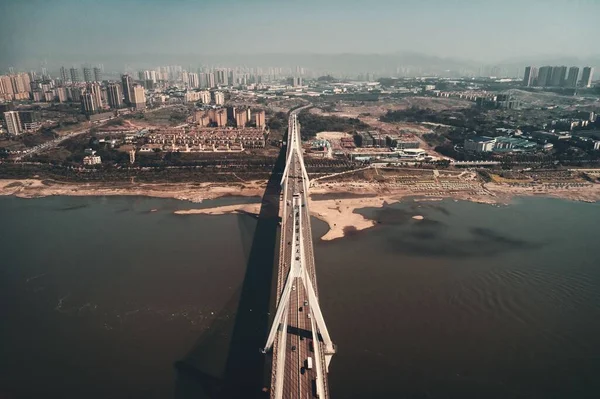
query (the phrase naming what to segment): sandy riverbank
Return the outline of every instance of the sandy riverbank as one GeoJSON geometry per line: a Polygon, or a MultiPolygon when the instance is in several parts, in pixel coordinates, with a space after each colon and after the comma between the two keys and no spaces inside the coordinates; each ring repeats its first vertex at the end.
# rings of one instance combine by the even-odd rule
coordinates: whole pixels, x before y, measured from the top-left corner
{"type": "Polygon", "coordinates": [[[171,198],[194,202],[200,202],[207,199],[213,199],[225,196],[262,196],[266,186],[266,181],[254,181],[235,183],[66,183],[48,180],[28,179],[20,180],[0,179],[0,195],[11,195],[22,198],[33,198],[51,196],[145,196],[161,198],[171,198]]]}
{"type": "MultiPolygon", "coordinates": [[[[404,198],[411,197],[416,201],[429,200],[441,200],[446,198],[491,204],[507,204],[516,196],[544,196],[579,201],[593,202],[600,201],[600,185],[586,185],[582,187],[522,186],[510,186],[505,184],[491,183],[484,184],[480,192],[465,191],[451,192],[433,195],[411,191],[405,187],[396,187],[374,182],[333,183],[317,185],[311,189],[310,211],[312,215],[327,223],[330,230],[320,239],[331,240],[342,237],[347,230],[359,231],[373,227],[376,223],[354,212],[358,209],[370,207],[380,207],[397,202],[404,198]]],[[[23,180],[0,180],[0,195],[12,195],[23,198],[31,198],[51,196],[147,196],[160,198],[171,198],[194,202],[228,196],[262,196],[266,186],[266,181],[257,181],[234,183],[182,183],[160,184],[132,183],[70,183],[33,179],[23,180]]],[[[175,211],[179,214],[203,214],[216,215],[240,212],[258,214],[260,210],[260,203],[232,205],[212,208],[175,211]]]]}
{"type": "Polygon", "coordinates": [[[327,241],[346,236],[344,232],[348,229],[355,231],[365,230],[372,227],[377,223],[355,212],[358,209],[372,207],[382,207],[386,204],[396,202],[400,199],[394,199],[390,197],[370,197],[366,198],[358,198],[338,199],[311,201],[309,205],[312,217],[314,216],[327,223],[329,227],[328,231],[321,239],[327,241]]]}

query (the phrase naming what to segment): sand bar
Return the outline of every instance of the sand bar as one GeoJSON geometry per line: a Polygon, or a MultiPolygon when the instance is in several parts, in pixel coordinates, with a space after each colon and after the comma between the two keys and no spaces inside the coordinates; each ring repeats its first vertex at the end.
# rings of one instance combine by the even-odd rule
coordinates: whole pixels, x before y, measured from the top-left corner
{"type": "Polygon", "coordinates": [[[261,204],[257,203],[252,204],[237,204],[225,206],[198,209],[194,209],[178,210],[174,212],[175,214],[182,215],[205,214],[206,215],[221,215],[235,213],[246,213],[258,215],[260,211],[261,204]]]}

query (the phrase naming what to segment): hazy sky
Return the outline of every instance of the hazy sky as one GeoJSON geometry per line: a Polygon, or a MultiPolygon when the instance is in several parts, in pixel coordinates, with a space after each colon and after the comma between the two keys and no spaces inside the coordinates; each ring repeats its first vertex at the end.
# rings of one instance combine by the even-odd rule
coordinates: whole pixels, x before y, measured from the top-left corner
{"type": "Polygon", "coordinates": [[[90,54],[165,53],[223,54],[260,52],[363,53],[420,52],[430,55],[471,59],[480,62],[493,62],[525,56],[551,55],[587,56],[600,54],[600,0],[287,0],[0,0],[0,53],[5,62],[17,64],[23,59],[74,54],[85,56],[90,54]]]}

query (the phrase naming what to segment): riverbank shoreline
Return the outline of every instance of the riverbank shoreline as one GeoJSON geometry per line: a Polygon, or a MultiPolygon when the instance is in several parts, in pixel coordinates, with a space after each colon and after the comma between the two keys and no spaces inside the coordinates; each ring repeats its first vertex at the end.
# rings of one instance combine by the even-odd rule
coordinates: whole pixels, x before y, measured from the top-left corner
{"type": "MultiPolygon", "coordinates": [[[[478,192],[463,191],[431,194],[423,193],[416,193],[405,188],[397,188],[366,182],[353,183],[320,185],[310,189],[311,200],[309,206],[312,215],[328,224],[329,230],[320,240],[328,241],[344,237],[348,230],[357,231],[369,229],[376,225],[376,221],[368,219],[354,211],[365,208],[379,208],[410,198],[414,201],[439,201],[445,199],[460,200],[493,205],[507,205],[516,197],[540,196],[574,201],[593,202],[600,202],[600,185],[590,185],[573,189],[561,188],[520,187],[494,183],[482,184],[482,190],[478,192]]],[[[143,196],[159,198],[171,198],[195,203],[229,196],[252,197],[262,197],[266,186],[266,181],[251,181],[235,183],[102,183],[90,183],[78,184],[36,179],[10,180],[0,178],[0,195],[24,198],[37,198],[51,196],[143,196]]],[[[199,214],[216,215],[232,213],[258,214],[261,204],[237,204],[199,209],[177,210],[174,214],[185,215],[199,214]]]]}
{"type": "Polygon", "coordinates": [[[262,197],[266,186],[266,181],[252,181],[236,183],[109,183],[68,183],[51,180],[29,179],[0,179],[0,196],[13,196],[21,198],[37,198],[51,196],[143,196],[159,198],[168,198],[197,203],[208,200],[229,196],[256,197],[262,197]]]}

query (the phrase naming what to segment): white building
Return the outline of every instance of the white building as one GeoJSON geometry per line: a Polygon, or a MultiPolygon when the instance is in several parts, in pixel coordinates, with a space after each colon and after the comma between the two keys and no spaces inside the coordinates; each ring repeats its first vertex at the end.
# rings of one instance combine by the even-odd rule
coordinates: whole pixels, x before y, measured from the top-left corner
{"type": "Polygon", "coordinates": [[[135,85],[132,89],[132,100],[131,98],[132,105],[136,110],[145,109],[146,107],[146,99],[145,94],[144,87],[139,85],[135,85]]]}
{"type": "Polygon", "coordinates": [[[488,137],[482,136],[476,136],[471,138],[465,139],[464,144],[464,148],[466,151],[483,152],[491,152],[493,149],[496,141],[495,138],[488,137]]]}
{"type": "Polygon", "coordinates": [[[426,151],[422,149],[408,148],[409,149],[404,149],[397,152],[400,158],[405,158],[412,159],[421,160],[427,155],[426,151]]]}
{"type": "Polygon", "coordinates": [[[94,165],[101,164],[101,157],[96,155],[90,155],[83,158],[83,164],[86,165],[94,165]]]}
{"type": "Polygon", "coordinates": [[[22,133],[21,121],[18,111],[8,111],[4,113],[4,118],[6,122],[8,133],[11,135],[18,135],[22,133]]]}
{"type": "Polygon", "coordinates": [[[595,141],[594,144],[594,150],[600,150],[600,141],[595,141]]]}

